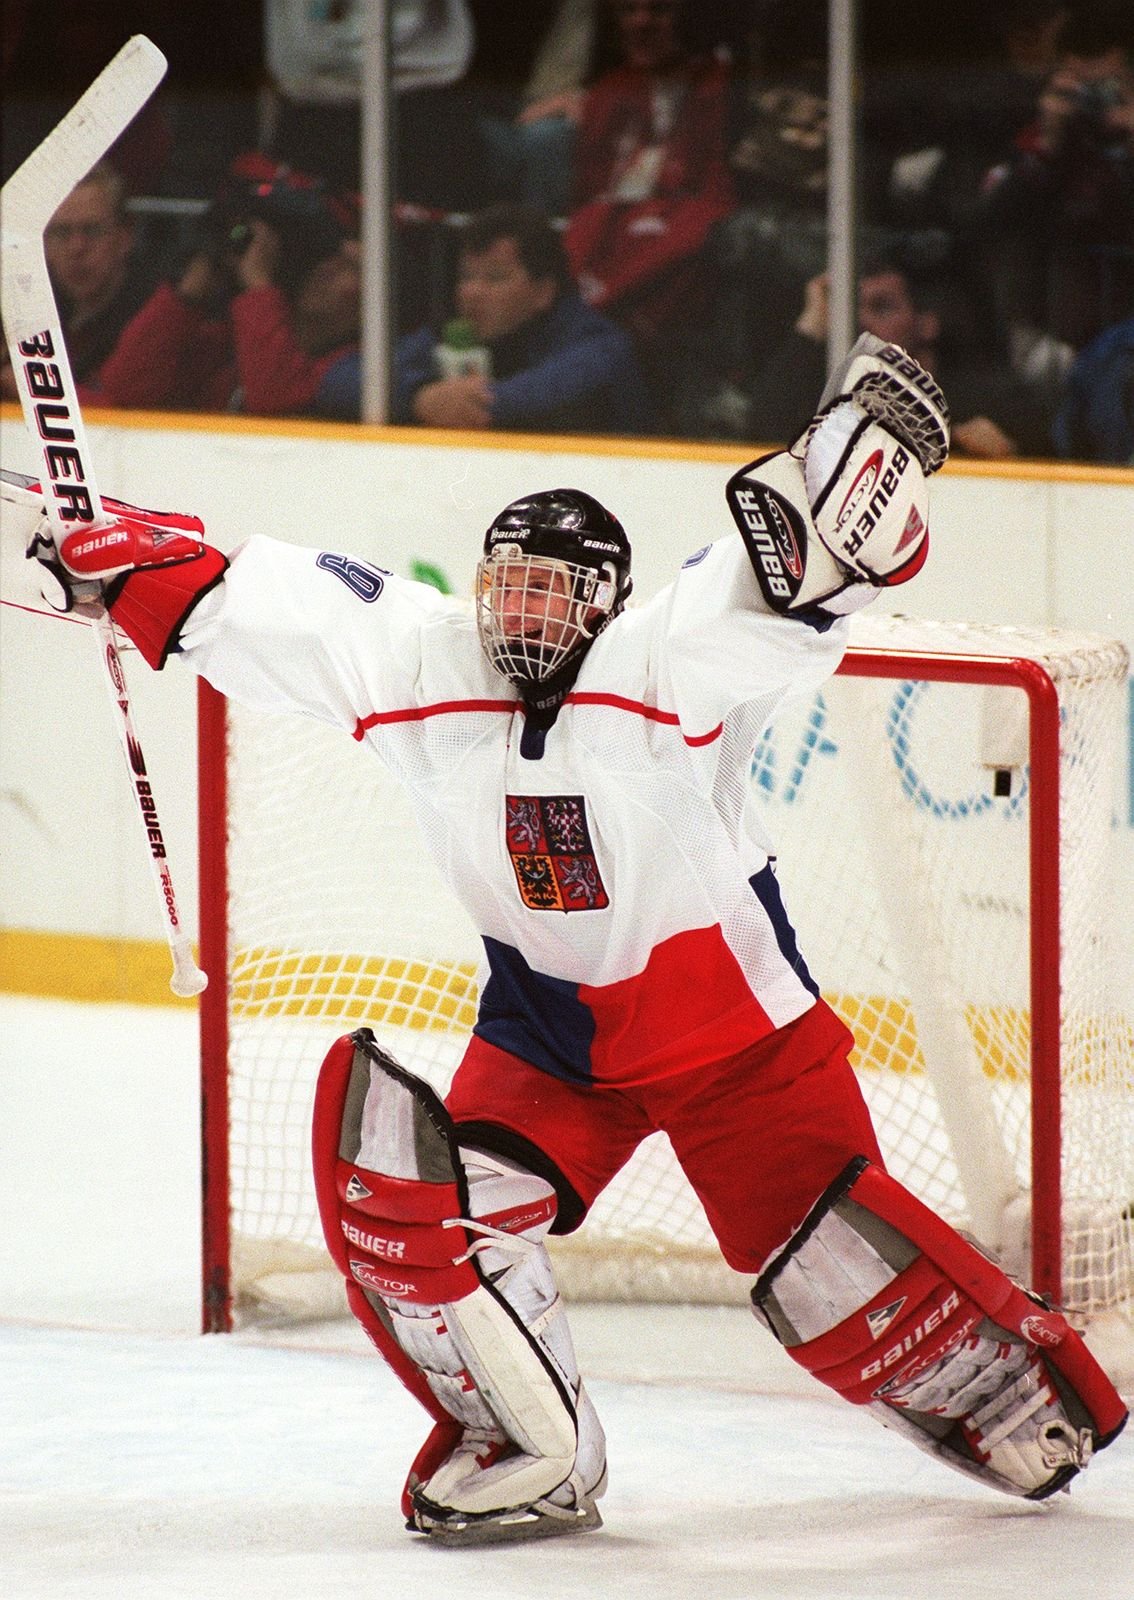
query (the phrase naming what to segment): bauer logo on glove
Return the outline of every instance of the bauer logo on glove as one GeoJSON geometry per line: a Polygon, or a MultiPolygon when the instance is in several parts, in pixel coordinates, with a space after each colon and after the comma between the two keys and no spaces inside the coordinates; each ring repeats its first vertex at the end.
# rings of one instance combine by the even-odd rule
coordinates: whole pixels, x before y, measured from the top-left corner
{"type": "Polygon", "coordinates": [[[787,607],[797,598],[804,576],[807,533],[803,519],[787,499],[764,483],[738,476],[728,484],[727,497],[734,517],[744,533],[752,560],[760,569],[762,584],[787,607]]]}
{"type": "Polygon", "coordinates": [[[832,555],[862,580],[878,587],[909,581],[923,565],[928,552],[928,492],[923,471],[913,452],[883,425],[871,419],[856,401],[844,401],[827,414],[808,440],[804,457],[804,478],[817,534],[832,555]]]}
{"type": "Polygon", "coordinates": [[[46,513],[39,481],[6,471],[0,474],[0,500],[22,519],[28,559],[38,562],[42,572],[42,595],[54,611],[92,616],[106,610],[129,634],[149,664],[159,669],[177,644],[181,627],[195,604],[223,578],[228,558],[205,542],[203,524],[196,515],[151,511],[103,496],[101,525],[77,527],[58,541],[46,513]]]}
{"type": "Polygon", "coordinates": [[[903,351],[863,334],[828,382],[817,415],[789,449],[758,459],[737,473],[727,486],[726,497],[767,607],[823,632],[834,620],[869,604],[878,589],[910,581],[920,570],[928,554],[929,495],[926,478],[943,464],[948,452],[948,408],[933,378],[903,351]]]}

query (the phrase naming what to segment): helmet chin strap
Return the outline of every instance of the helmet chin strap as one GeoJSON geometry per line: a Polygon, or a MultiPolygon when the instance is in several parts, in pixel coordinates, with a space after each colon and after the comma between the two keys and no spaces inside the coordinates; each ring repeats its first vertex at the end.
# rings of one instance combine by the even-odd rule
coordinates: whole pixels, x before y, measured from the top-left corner
{"type": "Polygon", "coordinates": [[[584,635],[586,642],[584,648],[579,649],[566,659],[558,669],[546,679],[518,684],[518,688],[525,707],[529,714],[534,714],[541,720],[546,719],[545,725],[550,726],[574,684],[593,639],[584,635]]]}

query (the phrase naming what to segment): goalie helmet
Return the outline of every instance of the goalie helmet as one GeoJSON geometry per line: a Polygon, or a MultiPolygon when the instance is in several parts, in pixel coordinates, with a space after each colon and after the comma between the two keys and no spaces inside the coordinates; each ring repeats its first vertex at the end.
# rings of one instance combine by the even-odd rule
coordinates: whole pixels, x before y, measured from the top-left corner
{"type": "Polygon", "coordinates": [[[550,694],[569,682],[594,638],[622,610],[631,588],[629,542],[621,523],[594,498],[580,490],[561,488],[529,495],[506,506],[486,531],[483,556],[477,570],[477,616],[480,641],[493,667],[528,695],[538,686],[550,694]]]}

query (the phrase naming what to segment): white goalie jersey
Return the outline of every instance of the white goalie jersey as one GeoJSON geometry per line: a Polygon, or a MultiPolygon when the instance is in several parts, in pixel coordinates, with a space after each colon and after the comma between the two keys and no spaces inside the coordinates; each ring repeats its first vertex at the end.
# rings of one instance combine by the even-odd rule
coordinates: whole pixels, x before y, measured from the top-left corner
{"type": "Polygon", "coordinates": [[[621,613],[597,638],[550,730],[531,723],[513,687],[492,669],[481,648],[471,606],[352,558],[254,537],[237,553],[223,583],[200,601],[181,633],[181,658],[225,694],[256,709],[300,712],[337,725],[370,748],[406,784],[428,848],[484,940],[478,1034],[561,1079],[634,1085],[732,1054],[806,1012],[818,992],[797,949],[769,860],[769,845],[747,805],[753,746],[786,697],[810,693],[835,670],[846,643],[845,620],[824,631],[761,610],[753,571],[740,538],[732,535],[695,553],[670,585],[645,606],[621,613]]]}

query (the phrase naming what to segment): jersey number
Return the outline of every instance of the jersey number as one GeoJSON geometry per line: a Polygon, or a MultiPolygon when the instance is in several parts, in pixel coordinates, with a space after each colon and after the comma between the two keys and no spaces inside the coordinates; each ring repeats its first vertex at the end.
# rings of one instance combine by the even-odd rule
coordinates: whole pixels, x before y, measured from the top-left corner
{"type": "Polygon", "coordinates": [[[384,585],[384,578],[381,570],[355,558],[324,551],[317,556],[317,566],[334,574],[359,598],[366,603],[373,603],[381,595],[384,585]]]}

